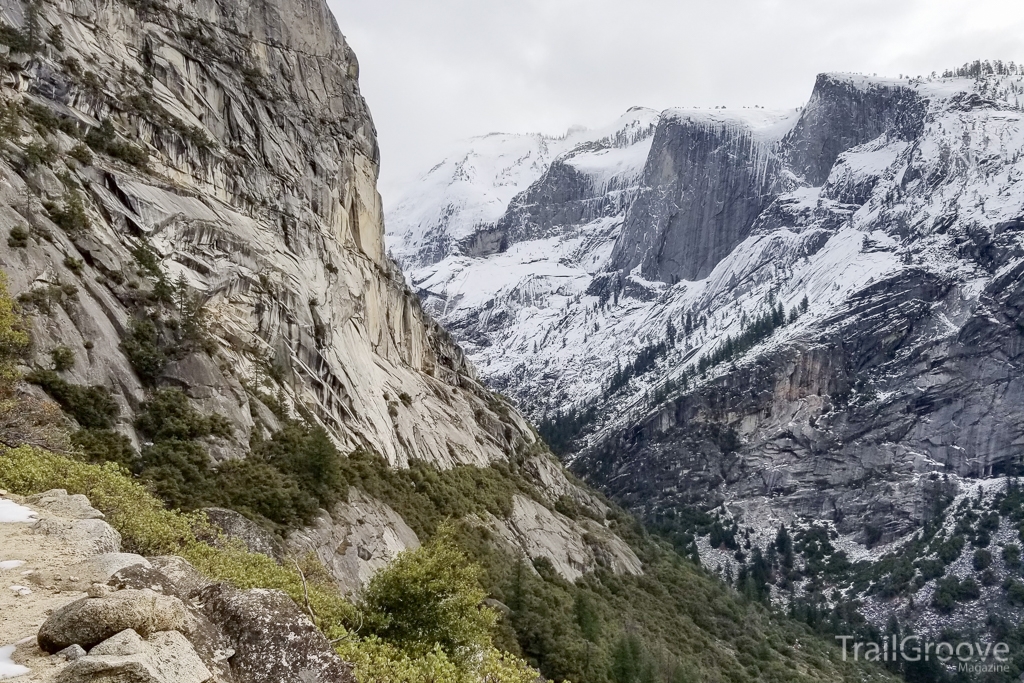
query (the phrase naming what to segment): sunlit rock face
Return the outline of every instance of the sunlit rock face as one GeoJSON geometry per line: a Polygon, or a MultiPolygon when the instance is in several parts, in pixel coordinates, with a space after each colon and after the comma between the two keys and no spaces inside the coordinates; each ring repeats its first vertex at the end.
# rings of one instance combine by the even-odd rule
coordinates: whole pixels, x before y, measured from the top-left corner
{"type": "Polygon", "coordinates": [[[182,280],[201,294],[215,348],[176,359],[166,367],[158,383],[182,387],[202,409],[223,413],[234,424],[234,440],[210,446],[215,458],[241,457],[256,422],[273,429],[277,420],[250,389],[255,386],[325,425],[344,449],[367,448],[400,466],[415,457],[444,467],[459,463],[485,464],[508,456],[534,440],[525,422],[480,386],[460,347],[424,311],[385,252],[382,207],[376,188],[378,153],[373,122],[358,87],[358,63],[322,0],[228,3],[204,0],[173,7],[159,3],[84,1],[43,3],[32,17],[19,1],[0,2],[4,21],[16,28],[35,21],[44,33],[59,25],[65,39],[61,49],[50,43],[4,74],[3,100],[37,105],[60,119],[68,131],[55,131],[60,158],[51,166],[21,174],[16,153],[0,160],[0,208],[7,224],[29,223],[51,236],[0,254],[15,295],[71,282],[78,288],[75,299],[34,320],[37,358],[44,360],[55,346],[68,346],[77,356],[68,381],[108,386],[123,405],[120,429],[134,437],[131,417],[145,392],[119,345],[152,282],[136,257],[141,247],[151,250],[168,283],[182,280]],[[68,156],[78,142],[66,132],[95,130],[106,121],[114,138],[136,145],[149,158],[144,167],[104,153],[87,165],[68,156]],[[80,191],[91,228],[72,234],[53,224],[41,202],[61,202],[72,185],[80,191]]]}

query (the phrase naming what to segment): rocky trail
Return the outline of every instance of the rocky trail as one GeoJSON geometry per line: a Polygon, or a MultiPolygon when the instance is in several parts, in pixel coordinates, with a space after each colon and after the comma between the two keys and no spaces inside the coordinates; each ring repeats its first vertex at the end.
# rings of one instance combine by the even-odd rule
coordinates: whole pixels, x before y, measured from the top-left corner
{"type": "Polygon", "coordinates": [[[128,680],[141,683],[240,683],[259,680],[352,681],[349,667],[338,658],[327,641],[288,596],[273,590],[242,591],[208,581],[181,557],[149,557],[119,552],[121,538],[84,497],[57,490],[25,498],[0,493],[0,567],[0,679],[29,683],[128,680]]]}

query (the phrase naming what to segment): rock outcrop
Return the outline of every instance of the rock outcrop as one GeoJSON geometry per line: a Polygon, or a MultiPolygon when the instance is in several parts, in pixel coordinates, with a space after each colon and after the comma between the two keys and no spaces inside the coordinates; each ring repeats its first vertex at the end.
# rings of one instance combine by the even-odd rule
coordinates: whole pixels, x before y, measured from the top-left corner
{"type": "Polygon", "coordinates": [[[232,673],[238,683],[258,683],[269,680],[307,680],[319,683],[348,683],[355,680],[348,665],[341,661],[324,636],[290,598],[282,592],[256,589],[241,592],[224,584],[209,587],[197,594],[204,615],[220,627],[233,652],[230,659],[232,673]]]}
{"type": "Polygon", "coordinates": [[[87,650],[121,632],[129,629],[144,637],[160,631],[179,631],[190,630],[189,615],[183,602],[177,598],[162,595],[146,589],[119,591],[103,597],[80,599],[53,613],[41,627],[38,634],[38,644],[43,650],[54,653],[74,644],[80,645],[87,650]]]}
{"type": "Polygon", "coordinates": [[[321,511],[313,525],[288,535],[287,547],[292,554],[300,557],[308,553],[315,554],[347,594],[357,594],[376,573],[403,551],[419,547],[420,542],[416,534],[396,512],[385,504],[352,487],[347,502],[336,505],[330,512],[321,511]]]}
{"type": "Polygon", "coordinates": [[[639,195],[628,209],[608,267],[627,272],[639,267],[639,274],[649,280],[668,282],[704,279],[719,262],[746,238],[755,220],[783,188],[780,140],[796,116],[789,114],[758,117],[671,110],[662,115],[645,166],[639,195]]]}
{"type": "Polygon", "coordinates": [[[131,681],[135,683],[204,683],[213,679],[213,675],[203,663],[186,638],[176,631],[156,633],[144,639],[132,630],[126,630],[95,646],[88,655],[78,658],[60,672],[56,680],[60,683],[85,683],[97,681],[131,681]]]}
{"type": "MultiPolygon", "coordinates": [[[[118,428],[136,440],[132,417],[150,382],[182,388],[203,412],[218,412],[231,420],[234,437],[209,446],[216,460],[244,456],[252,430],[278,424],[259,397],[280,394],[287,406],[324,424],[346,450],[361,447],[380,453],[398,467],[415,458],[443,465],[499,461],[534,438],[522,420],[491,416],[503,428],[487,430],[474,415],[491,413],[490,402],[458,345],[426,315],[385,252],[380,200],[375,187],[378,165],[375,130],[358,88],[358,64],[323,0],[232,4],[204,0],[187,6],[107,1],[26,3],[3,0],[0,19],[18,30],[30,19],[43,33],[61,29],[59,44],[43,40],[35,51],[12,54],[18,66],[5,70],[0,98],[41,118],[36,147],[49,150],[43,163],[27,162],[23,147],[7,141],[0,157],[0,212],[4,225],[30,231],[26,245],[0,253],[13,293],[39,302],[33,325],[37,363],[46,366],[52,349],[69,348],[75,360],[62,376],[73,384],[96,384],[111,390],[122,408],[118,428]],[[149,318],[158,288],[183,282],[203,303],[210,343],[172,351],[153,377],[142,377],[121,348],[135,321],[149,318]]],[[[156,320],[163,339],[177,333],[156,320]]]]}

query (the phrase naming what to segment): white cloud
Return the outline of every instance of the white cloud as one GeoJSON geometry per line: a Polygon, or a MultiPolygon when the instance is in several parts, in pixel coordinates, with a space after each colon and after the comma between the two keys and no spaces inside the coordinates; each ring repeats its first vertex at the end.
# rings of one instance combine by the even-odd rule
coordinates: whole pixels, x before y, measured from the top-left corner
{"type": "Polygon", "coordinates": [[[891,75],[937,72],[977,58],[1024,60],[1018,37],[1024,30],[1024,4],[1002,0],[758,0],[628,0],[329,0],[338,22],[361,61],[361,85],[375,119],[382,152],[381,188],[386,201],[399,191],[403,182],[439,160],[454,140],[492,131],[560,133],[573,124],[601,125],[636,104],[651,107],[732,105],[797,106],[805,101],[819,71],[853,71],[891,75]]]}

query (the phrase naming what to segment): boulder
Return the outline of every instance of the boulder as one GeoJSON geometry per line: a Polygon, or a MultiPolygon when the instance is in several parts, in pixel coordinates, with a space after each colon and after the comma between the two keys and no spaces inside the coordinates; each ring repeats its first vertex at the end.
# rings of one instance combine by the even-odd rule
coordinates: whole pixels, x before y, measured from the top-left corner
{"type": "Polygon", "coordinates": [[[205,508],[203,511],[212,525],[219,529],[228,540],[237,540],[243,543],[250,552],[262,554],[275,559],[280,559],[282,555],[279,544],[272,534],[265,529],[241,514],[233,510],[221,508],[205,508]]]}
{"type": "Polygon", "coordinates": [[[57,683],[203,683],[212,679],[214,675],[205,666],[186,638],[176,631],[154,633],[144,640],[139,634],[132,630],[125,630],[98,644],[89,654],[74,661],[59,673],[56,679],[57,683]]]}
{"type": "Polygon", "coordinates": [[[156,592],[174,596],[185,600],[192,591],[180,589],[179,585],[162,572],[153,567],[150,562],[143,564],[135,564],[122,568],[109,577],[107,585],[117,590],[138,590],[149,589],[156,592]]]}
{"type": "Polygon", "coordinates": [[[43,518],[33,526],[33,531],[37,533],[54,536],[63,541],[74,546],[84,554],[116,553],[120,551],[121,541],[121,535],[107,523],[99,519],[77,519],[43,518]]]}
{"type": "Polygon", "coordinates": [[[26,499],[27,503],[44,509],[57,515],[74,519],[104,519],[104,514],[93,507],[87,497],[82,494],[68,494],[66,490],[60,489],[53,489],[42,493],[30,496],[26,499]]]}
{"type": "Polygon", "coordinates": [[[208,587],[197,595],[204,615],[221,628],[235,654],[229,659],[232,672],[239,683],[264,683],[268,681],[305,681],[309,683],[356,683],[348,664],[342,662],[324,636],[288,595],[280,591],[258,589],[242,591],[223,583],[208,587]]]}
{"type": "Polygon", "coordinates": [[[82,598],[55,611],[40,628],[37,637],[40,648],[52,654],[76,643],[88,649],[124,630],[132,629],[144,637],[159,631],[178,630],[189,631],[194,621],[181,600],[172,596],[164,596],[150,590],[123,590],[98,598],[82,598]]]}
{"type": "Polygon", "coordinates": [[[186,597],[213,584],[213,582],[201,573],[186,560],[178,556],[158,556],[149,558],[152,567],[169,579],[176,587],[175,594],[181,597],[186,597]]]}

